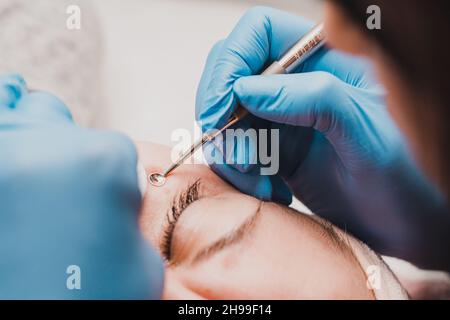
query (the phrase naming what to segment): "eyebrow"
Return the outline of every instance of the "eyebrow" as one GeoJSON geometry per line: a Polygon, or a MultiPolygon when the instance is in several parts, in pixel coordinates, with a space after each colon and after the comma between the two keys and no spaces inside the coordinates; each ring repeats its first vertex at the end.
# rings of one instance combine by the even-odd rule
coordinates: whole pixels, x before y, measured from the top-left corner
{"type": "Polygon", "coordinates": [[[204,249],[199,252],[193,259],[190,263],[195,264],[199,262],[212,256],[218,252],[228,247],[241,241],[251,233],[254,228],[259,217],[261,212],[261,208],[263,204],[263,201],[260,201],[258,207],[253,215],[251,216],[238,227],[228,233],[218,240],[214,242],[204,249]]]}

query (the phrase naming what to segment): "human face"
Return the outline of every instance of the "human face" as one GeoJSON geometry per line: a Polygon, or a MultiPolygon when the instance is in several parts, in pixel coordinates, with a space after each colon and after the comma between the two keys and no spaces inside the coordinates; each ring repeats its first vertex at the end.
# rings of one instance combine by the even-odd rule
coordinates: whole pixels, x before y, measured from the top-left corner
{"type": "MultiPolygon", "coordinates": [[[[365,274],[344,241],[337,239],[330,228],[303,214],[282,205],[262,201],[243,194],[215,175],[206,165],[182,165],[169,176],[164,187],[148,186],[141,212],[140,225],[145,236],[161,254],[166,261],[166,277],[163,297],[167,299],[188,299],[192,298],[221,299],[369,299],[374,297],[366,285],[365,274]]],[[[155,144],[138,144],[140,158],[148,173],[161,172],[170,162],[170,148],[155,144]]]]}

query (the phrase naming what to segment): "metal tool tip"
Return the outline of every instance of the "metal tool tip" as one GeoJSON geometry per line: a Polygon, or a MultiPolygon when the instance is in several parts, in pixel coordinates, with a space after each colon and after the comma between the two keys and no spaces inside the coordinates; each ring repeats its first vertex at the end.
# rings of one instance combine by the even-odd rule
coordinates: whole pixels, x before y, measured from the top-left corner
{"type": "Polygon", "coordinates": [[[148,180],[153,186],[160,187],[164,185],[166,181],[166,177],[163,175],[159,173],[153,173],[148,175],[148,180]]]}

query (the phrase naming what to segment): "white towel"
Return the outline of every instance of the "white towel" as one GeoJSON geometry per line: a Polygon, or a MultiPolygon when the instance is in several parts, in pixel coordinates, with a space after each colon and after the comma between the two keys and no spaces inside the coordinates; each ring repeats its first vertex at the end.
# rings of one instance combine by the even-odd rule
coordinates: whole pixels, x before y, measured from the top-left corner
{"type": "Polygon", "coordinates": [[[333,227],[334,231],[343,239],[345,239],[366,275],[368,288],[372,290],[377,300],[405,300],[409,299],[407,292],[404,289],[397,278],[380,256],[373,251],[366,245],[360,241],[344,232],[336,227],[333,227]]]}

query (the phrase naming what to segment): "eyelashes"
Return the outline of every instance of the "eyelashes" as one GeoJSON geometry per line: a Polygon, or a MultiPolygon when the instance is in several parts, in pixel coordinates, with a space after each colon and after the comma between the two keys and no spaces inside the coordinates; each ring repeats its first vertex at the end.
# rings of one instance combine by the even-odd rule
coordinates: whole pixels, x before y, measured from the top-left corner
{"type": "Polygon", "coordinates": [[[192,184],[184,191],[177,197],[175,198],[169,211],[166,216],[167,222],[167,226],[164,230],[163,233],[161,246],[162,254],[166,261],[170,262],[172,254],[171,249],[174,230],[177,222],[180,217],[185,209],[194,202],[200,199],[199,193],[200,187],[200,179],[192,184]]]}

